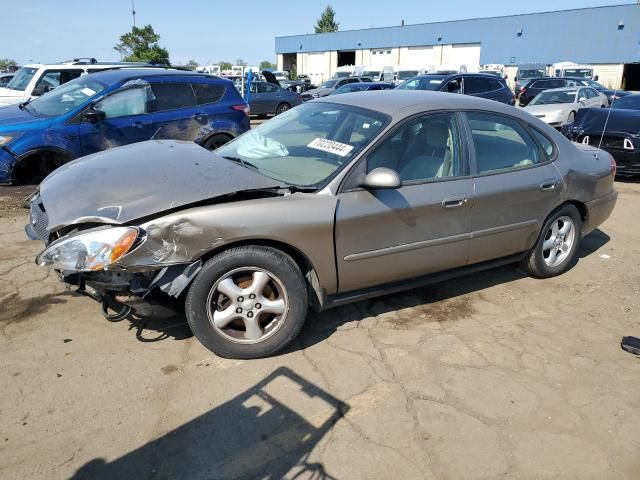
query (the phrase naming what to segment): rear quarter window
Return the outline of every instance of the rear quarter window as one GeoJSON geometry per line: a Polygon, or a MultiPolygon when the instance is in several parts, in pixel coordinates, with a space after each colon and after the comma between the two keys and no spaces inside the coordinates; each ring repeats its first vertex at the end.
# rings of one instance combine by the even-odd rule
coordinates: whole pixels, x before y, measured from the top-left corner
{"type": "Polygon", "coordinates": [[[155,98],[154,100],[150,101],[150,111],[157,112],[183,108],[194,107],[196,103],[194,92],[189,83],[152,83],[151,85],[155,98]]]}
{"type": "Polygon", "coordinates": [[[196,84],[191,84],[195,94],[197,105],[203,105],[210,104],[219,102],[224,95],[226,89],[225,86],[217,84],[205,83],[201,84],[200,83],[196,84]]]}

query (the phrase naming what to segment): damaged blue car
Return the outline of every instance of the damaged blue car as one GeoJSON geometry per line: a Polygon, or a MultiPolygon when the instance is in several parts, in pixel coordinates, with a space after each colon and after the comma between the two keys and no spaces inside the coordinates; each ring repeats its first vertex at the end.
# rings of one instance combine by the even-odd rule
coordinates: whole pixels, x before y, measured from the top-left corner
{"type": "Polygon", "coordinates": [[[84,75],[63,85],[32,101],[0,108],[0,184],[14,184],[37,183],[58,167],[78,157],[115,147],[152,139],[168,139],[193,141],[208,149],[215,149],[249,129],[249,107],[229,80],[197,73],[164,68],[150,69],[121,68],[84,75]]]}

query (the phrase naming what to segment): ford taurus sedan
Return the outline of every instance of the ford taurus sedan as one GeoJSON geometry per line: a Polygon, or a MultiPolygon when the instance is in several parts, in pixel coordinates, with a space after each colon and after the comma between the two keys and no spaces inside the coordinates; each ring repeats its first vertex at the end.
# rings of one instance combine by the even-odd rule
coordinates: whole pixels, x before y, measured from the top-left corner
{"type": "Polygon", "coordinates": [[[55,268],[66,282],[82,287],[122,317],[130,312],[131,302],[155,292],[184,299],[187,320],[197,338],[209,349],[224,357],[251,358],[272,355],[295,339],[310,308],[320,310],[498,265],[519,262],[534,276],[545,278],[563,273],[576,263],[581,239],[608,218],[618,197],[614,187],[615,163],[609,154],[587,145],[576,145],[531,115],[496,102],[459,95],[428,92],[384,91],[367,94],[345,94],[306,103],[282,114],[211,153],[192,143],[155,140],[109,150],[70,162],[50,175],[30,201],[31,218],[26,230],[31,238],[44,240],[46,247],[37,257],[38,264],[55,268]]]}

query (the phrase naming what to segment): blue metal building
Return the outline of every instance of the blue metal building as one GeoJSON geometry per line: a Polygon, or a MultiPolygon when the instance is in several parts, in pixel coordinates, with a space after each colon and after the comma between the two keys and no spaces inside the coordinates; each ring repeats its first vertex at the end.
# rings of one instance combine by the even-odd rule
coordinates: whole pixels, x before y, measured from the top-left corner
{"type": "Polygon", "coordinates": [[[328,54],[329,72],[353,60],[357,63],[375,60],[376,50],[391,56],[391,64],[397,63],[402,54],[394,55],[391,49],[414,49],[422,47],[440,48],[440,58],[444,46],[476,45],[479,50],[474,58],[479,57],[479,64],[495,64],[514,65],[530,62],[539,62],[549,64],[562,61],[571,61],[582,64],[598,64],[619,65],[640,62],[640,4],[629,4],[507,16],[344,31],[330,33],[275,37],[275,48],[281,69],[304,63],[307,55],[310,62],[319,62],[317,54],[323,53],[328,54]]]}

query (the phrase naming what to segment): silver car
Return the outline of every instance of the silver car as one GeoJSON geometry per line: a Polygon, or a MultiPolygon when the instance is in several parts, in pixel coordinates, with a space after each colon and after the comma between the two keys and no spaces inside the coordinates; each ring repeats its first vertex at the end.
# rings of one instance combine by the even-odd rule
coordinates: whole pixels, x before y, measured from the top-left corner
{"type": "Polygon", "coordinates": [[[618,196],[614,188],[615,163],[609,154],[586,145],[573,144],[548,125],[521,111],[493,101],[452,94],[391,90],[366,94],[346,94],[310,102],[286,112],[211,153],[191,142],[151,141],[113,149],[73,161],[50,174],[32,199],[28,235],[47,244],[36,262],[57,269],[65,281],[92,293],[117,319],[130,313],[131,303],[158,293],[184,299],[187,320],[197,338],[209,349],[224,357],[251,358],[271,355],[289,344],[299,333],[309,308],[320,310],[502,264],[520,262],[536,278],[561,274],[576,264],[581,239],[610,215],[618,196]]]}
{"type": "Polygon", "coordinates": [[[599,108],[608,106],[608,99],[605,95],[590,87],[565,87],[546,90],[538,94],[524,109],[524,110],[549,124],[554,127],[559,128],[574,122],[577,111],[583,108],[599,108]]]}

